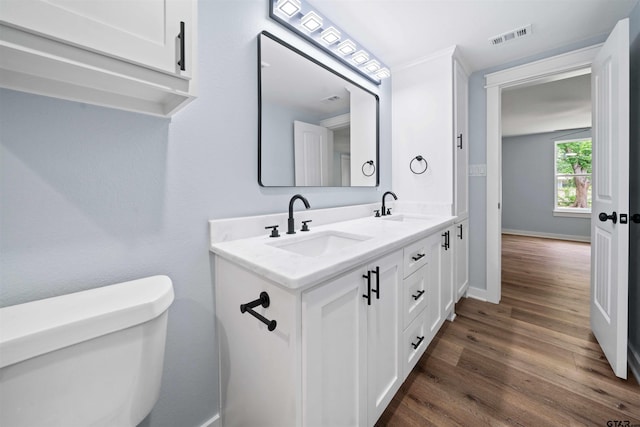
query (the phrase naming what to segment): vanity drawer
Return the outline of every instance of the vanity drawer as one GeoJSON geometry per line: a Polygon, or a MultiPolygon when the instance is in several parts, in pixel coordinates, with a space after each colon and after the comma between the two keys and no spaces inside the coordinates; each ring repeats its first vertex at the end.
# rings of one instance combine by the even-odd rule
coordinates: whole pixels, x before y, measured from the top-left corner
{"type": "Polygon", "coordinates": [[[404,248],[404,277],[407,277],[413,273],[428,262],[429,255],[428,248],[428,239],[423,239],[404,248]]]}
{"type": "Polygon", "coordinates": [[[429,299],[427,281],[429,277],[428,270],[429,264],[423,266],[403,280],[402,302],[403,316],[403,328],[407,327],[427,305],[428,297],[429,299]]]}
{"type": "Polygon", "coordinates": [[[426,310],[423,310],[414,320],[404,332],[402,342],[402,352],[403,378],[405,379],[414,367],[426,349],[429,343],[428,340],[429,339],[427,322],[426,310]]]}

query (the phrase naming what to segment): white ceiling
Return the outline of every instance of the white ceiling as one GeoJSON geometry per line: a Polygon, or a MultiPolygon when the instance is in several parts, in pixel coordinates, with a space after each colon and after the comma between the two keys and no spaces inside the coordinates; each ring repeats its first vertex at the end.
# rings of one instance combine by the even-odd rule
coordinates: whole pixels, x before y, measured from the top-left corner
{"type": "Polygon", "coordinates": [[[402,66],[453,45],[458,46],[470,72],[484,69],[574,43],[606,35],[611,31],[617,21],[627,16],[639,0],[308,0],[314,7],[383,61],[390,68],[402,66]],[[491,46],[487,40],[493,36],[524,26],[532,24],[532,35],[497,46],[491,46]]]}
{"type": "Polygon", "coordinates": [[[518,87],[502,90],[502,136],[511,136],[549,132],[561,130],[591,127],[591,92],[590,83],[591,74],[585,74],[580,76],[554,81],[547,83],[523,87],[518,87]]]}

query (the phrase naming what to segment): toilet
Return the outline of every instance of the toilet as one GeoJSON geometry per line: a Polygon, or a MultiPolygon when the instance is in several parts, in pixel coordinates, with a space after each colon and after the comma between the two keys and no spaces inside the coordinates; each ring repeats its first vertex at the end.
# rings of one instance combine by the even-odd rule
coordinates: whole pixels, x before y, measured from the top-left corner
{"type": "Polygon", "coordinates": [[[172,283],[168,276],[155,276],[12,306],[0,309],[0,426],[15,427],[54,426],[65,427],[134,427],[148,415],[158,398],[163,367],[168,309],[174,298],[172,283]]]}

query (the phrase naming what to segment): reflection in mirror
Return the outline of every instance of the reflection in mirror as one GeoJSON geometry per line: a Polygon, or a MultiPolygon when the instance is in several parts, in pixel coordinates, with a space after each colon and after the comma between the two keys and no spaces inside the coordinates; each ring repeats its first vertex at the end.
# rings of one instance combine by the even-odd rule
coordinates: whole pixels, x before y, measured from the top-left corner
{"type": "Polygon", "coordinates": [[[262,186],[378,186],[378,99],[376,95],[333,71],[268,33],[262,32],[259,38],[259,101],[260,134],[259,139],[259,181],[262,186]]]}

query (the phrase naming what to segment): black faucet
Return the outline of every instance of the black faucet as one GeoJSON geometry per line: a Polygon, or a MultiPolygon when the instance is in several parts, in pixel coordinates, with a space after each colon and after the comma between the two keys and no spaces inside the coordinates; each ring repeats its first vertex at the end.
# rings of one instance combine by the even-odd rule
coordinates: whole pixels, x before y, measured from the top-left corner
{"type": "Polygon", "coordinates": [[[310,208],[310,205],[306,198],[299,194],[296,194],[290,199],[289,206],[288,229],[287,234],[295,234],[294,227],[293,209],[293,205],[296,199],[301,199],[304,204],[307,210],[308,209],[310,208]]]}
{"type": "Polygon", "coordinates": [[[385,206],[385,197],[388,195],[394,196],[393,197],[396,201],[397,199],[397,198],[396,194],[391,191],[388,191],[384,193],[382,197],[382,203],[381,214],[382,216],[391,215],[391,212],[387,210],[387,208],[385,206]]]}

